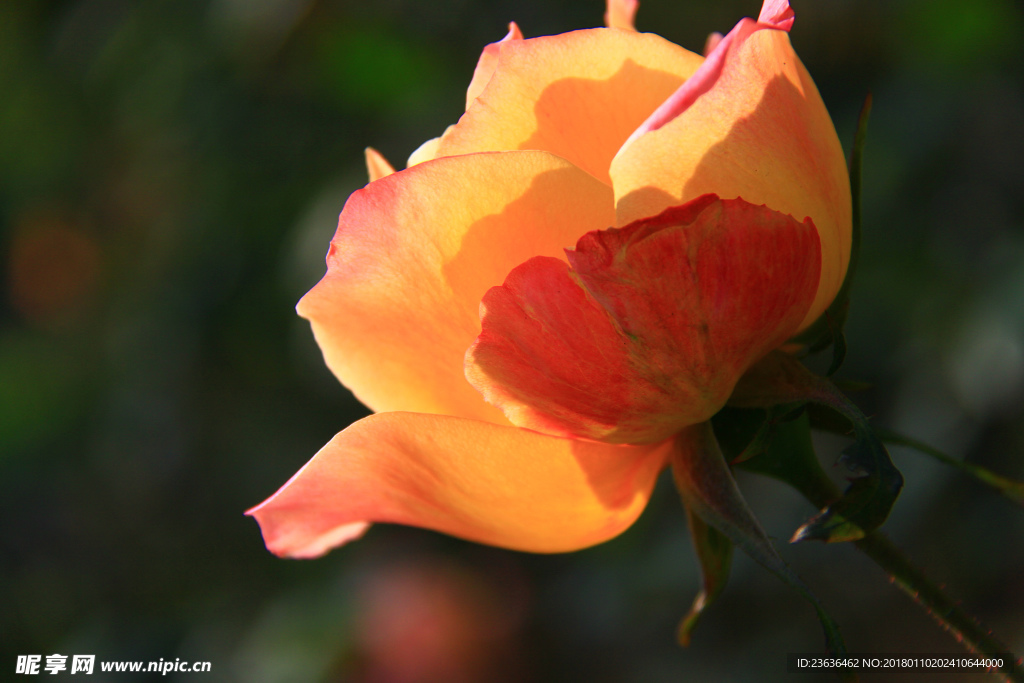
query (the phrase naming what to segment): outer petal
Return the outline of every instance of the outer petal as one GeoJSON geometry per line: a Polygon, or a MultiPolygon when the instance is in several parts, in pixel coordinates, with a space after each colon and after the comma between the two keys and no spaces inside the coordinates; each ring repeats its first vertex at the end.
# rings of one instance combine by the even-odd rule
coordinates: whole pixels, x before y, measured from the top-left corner
{"type": "Polygon", "coordinates": [[[572,270],[562,261],[538,256],[511,271],[503,286],[491,289],[483,298],[483,332],[467,353],[467,378],[516,425],[553,433],[620,443],[657,443],[688,426],[707,420],[722,407],[745,370],[792,335],[813,299],[818,280],[819,248],[814,226],[738,199],[723,201],[709,195],[627,227],[588,233],[568,255],[572,270]]]}
{"type": "Polygon", "coordinates": [[[328,273],[298,304],[298,313],[309,320],[329,368],[362,401],[375,411],[401,410],[462,416],[505,423],[500,411],[488,406],[463,377],[463,354],[479,332],[478,303],[489,287],[499,284],[511,268],[536,254],[559,255],[585,232],[612,224],[614,216],[610,189],[563,160],[543,152],[510,152],[437,159],[380,179],[349,197],[327,257],[328,273]]]}
{"type": "Polygon", "coordinates": [[[498,66],[486,86],[454,128],[443,136],[437,155],[448,156],[484,151],[536,149],[554,152],[607,183],[610,160],[629,135],[702,63],[703,58],[652,34],[608,29],[592,29],[501,44],[498,66]]]}
{"type": "Polygon", "coordinates": [[[616,197],[619,226],[709,192],[746,199],[801,219],[809,215],[820,232],[823,270],[817,296],[801,327],[815,320],[832,300],[844,276],[849,258],[851,226],[851,202],[845,161],[836,133],[815,85],[794,52],[784,29],[792,24],[792,12],[784,0],[770,0],[761,15],[770,25],[744,19],[717,45],[700,70],[635,132],[610,165],[616,197]]]}
{"type": "Polygon", "coordinates": [[[276,554],[302,558],[315,557],[361,533],[369,522],[390,522],[428,528],[478,542],[532,552],[567,552],[599,543],[620,534],[640,515],[671,449],[671,442],[645,447],[623,447],[549,437],[529,431],[457,418],[407,413],[383,413],[360,420],[335,437],[281,489],[261,505],[247,512],[259,521],[268,549],[276,554]]]}

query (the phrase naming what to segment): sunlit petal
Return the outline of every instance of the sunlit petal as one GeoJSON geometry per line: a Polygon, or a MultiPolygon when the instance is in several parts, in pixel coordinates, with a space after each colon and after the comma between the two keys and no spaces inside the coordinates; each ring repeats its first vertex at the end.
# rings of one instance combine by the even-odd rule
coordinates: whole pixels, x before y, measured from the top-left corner
{"type": "Polygon", "coordinates": [[[446,156],[475,152],[526,149],[546,150],[565,158],[607,184],[610,160],[626,139],[701,63],[704,59],[655,35],[608,29],[591,29],[525,40],[513,40],[501,45],[497,69],[456,126],[442,137],[438,154],[446,156]]]}
{"type": "Polygon", "coordinates": [[[404,413],[383,413],[360,420],[339,434],[273,496],[249,512],[259,521],[268,549],[281,556],[314,557],[359,535],[370,522],[388,522],[423,527],[487,544],[534,552],[559,552],[575,550],[608,540],[630,526],[643,510],[673,445],[669,442],[645,447],[625,447],[550,437],[525,430],[452,417],[404,413]]]}

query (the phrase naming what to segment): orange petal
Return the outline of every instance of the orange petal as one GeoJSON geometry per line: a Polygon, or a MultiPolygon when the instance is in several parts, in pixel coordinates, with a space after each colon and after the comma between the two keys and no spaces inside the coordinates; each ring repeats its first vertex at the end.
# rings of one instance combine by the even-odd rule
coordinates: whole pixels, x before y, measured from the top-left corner
{"type": "Polygon", "coordinates": [[[613,28],[632,31],[635,31],[634,19],[639,4],[639,0],[607,0],[606,4],[605,21],[605,25],[609,28],[613,28]]]}
{"type": "Polygon", "coordinates": [[[486,45],[483,50],[476,66],[473,77],[467,91],[466,108],[467,110],[484,89],[497,67],[500,50],[502,45],[514,40],[522,40],[523,36],[519,28],[514,22],[510,22],[508,34],[500,41],[486,45]]]}
{"type": "Polygon", "coordinates": [[[499,410],[487,405],[463,377],[463,355],[479,332],[479,301],[488,288],[500,284],[512,267],[537,254],[559,256],[585,232],[610,225],[614,219],[611,189],[563,160],[543,152],[510,152],[437,159],[383,178],[354,193],[346,204],[328,254],[326,276],[299,302],[298,313],[309,320],[329,368],[358,398],[375,411],[402,410],[453,415],[506,423],[499,410]]]}
{"type": "Polygon", "coordinates": [[[724,200],[708,195],[622,229],[588,232],[568,255],[569,263],[539,256],[512,270],[503,286],[493,288],[483,297],[482,333],[467,353],[467,378],[516,425],[555,434],[619,443],[656,443],[691,425],[710,419],[725,403],[737,381],[749,367],[792,335],[813,299],[819,277],[818,238],[812,222],[798,223],[788,216],[738,200],[724,200]]]}
{"type": "Polygon", "coordinates": [[[373,182],[394,173],[394,169],[382,154],[370,146],[365,149],[365,155],[369,181],[373,182]]]}
{"type": "Polygon", "coordinates": [[[337,435],[279,491],[248,513],[258,520],[268,549],[280,556],[312,558],[359,535],[370,522],[397,523],[427,528],[482,543],[531,552],[565,552],[597,544],[614,537],[630,526],[642,511],[671,450],[672,442],[643,447],[624,447],[550,437],[525,430],[452,417],[405,413],[383,413],[360,420],[337,435]]]}
{"type": "MultiPolygon", "coordinates": [[[[814,83],[795,54],[786,32],[745,18],[717,46],[699,71],[638,129],[612,162],[611,174],[616,196],[618,224],[623,225],[711,191],[725,198],[736,197],[791,215],[799,221],[809,216],[820,233],[823,266],[817,295],[800,328],[815,320],[830,303],[842,282],[849,258],[851,227],[851,203],[846,164],[835,130],[814,83]]],[[[766,1],[763,19],[783,28],[792,23],[792,14],[785,0],[766,1]]]]}
{"type": "Polygon", "coordinates": [[[592,29],[501,44],[497,67],[487,85],[453,129],[442,138],[438,155],[449,156],[484,151],[535,149],[548,151],[563,157],[604,182],[609,183],[608,167],[612,158],[631,132],[703,62],[703,58],[652,34],[604,29],[592,29]]]}

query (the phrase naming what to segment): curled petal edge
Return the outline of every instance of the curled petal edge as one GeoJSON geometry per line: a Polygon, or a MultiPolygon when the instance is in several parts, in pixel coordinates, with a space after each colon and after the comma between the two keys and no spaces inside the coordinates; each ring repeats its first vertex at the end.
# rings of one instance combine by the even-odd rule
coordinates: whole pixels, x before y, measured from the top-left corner
{"type": "Polygon", "coordinates": [[[475,69],[473,77],[467,90],[466,103],[467,110],[483,91],[497,68],[501,49],[503,45],[513,41],[525,39],[516,22],[510,22],[508,26],[508,33],[499,41],[491,43],[484,47],[475,69]]]}

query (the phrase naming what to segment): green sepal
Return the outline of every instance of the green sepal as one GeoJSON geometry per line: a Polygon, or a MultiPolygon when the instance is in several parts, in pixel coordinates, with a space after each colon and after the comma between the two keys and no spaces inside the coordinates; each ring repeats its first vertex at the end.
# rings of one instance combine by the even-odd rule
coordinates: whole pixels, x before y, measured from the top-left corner
{"type": "Polygon", "coordinates": [[[842,329],[834,330],[833,353],[833,357],[826,375],[830,377],[836,373],[840,368],[845,360],[847,352],[847,344],[845,334],[842,329]]]}
{"type": "Polygon", "coordinates": [[[776,405],[766,409],[763,419],[759,427],[740,453],[730,460],[731,464],[736,465],[750,459],[764,451],[772,441],[777,425],[781,422],[797,419],[804,411],[807,406],[803,403],[776,405]]]}
{"type": "Polygon", "coordinates": [[[824,631],[828,652],[842,657],[846,651],[838,626],[814,595],[781,558],[743,498],[717,441],[711,422],[691,426],[677,436],[671,462],[676,486],[688,510],[699,517],[738,546],[752,558],[795,589],[813,604],[824,631]]]}
{"type": "MultiPolygon", "coordinates": [[[[1018,506],[1024,507],[1024,483],[998,474],[982,466],[955,458],[923,442],[885,428],[874,427],[873,431],[882,442],[905,447],[927,455],[942,463],[960,470],[1003,495],[1018,506]]],[[[852,428],[849,420],[838,413],[822,406],[810,412],[813,426],[822,430],[840,434],[848,433],[852,428]]]]}
{"type": "Polygon", "coordinates": [[[814,450],[811,436],[809,415],[805,412],[798,419],[777,425],[770,445],[758,456],[738,464],[741,469],[774,478],[792,487],[820,508],[826,507],[840,498],[841,494],[822,468],[814,450]]]}
{"type": "Polygon", "coordinates": [[[841,414],[852,428],[854,443],[844,450],[842,460],[850,470],[858,475],[840,498],[828,505],[795,532],[792,542],[814,539],[829,542],[853,541],[861,538],[880,526],[888,516],[903,484],[903,476],[893,464],[884,446],[874,433],[861,411],[827,379],[813,374],[795,359],[785,353],[773,352],[747,372],[737,385],[729,402],[734,407],[765,408],[802,402],[819,404],[841,414]]]}
{"type": "Polygon", "coordinates": [[[865,438],[859,435],[853,444],[843,451],[843,455],[851,469],[863,469],[866,462],[873,468],[864,476],[854,478],[840,499],[817,514],[796,530],[790,541],[819,540],[826,542],[838,542],[859,540],[882,525],[887,518],[903,484],[903,477],[891,462],[881,442],[875,438],[865,438]]]}
{"type": "Polygon", "coordinates": [[[690,644],[692,632],[704,610],[715,601],[724,588],[729,576],[733,551],[733,545],[729,538],[705,522],[687,506],[685,506],[692,542],[702,571],[702,587],[695,598],[689,611],[680,622],[677,633],[678,642],[684,647],[690,644]]]}
{"type": "Polygon", "coordinates": [[[882,441],[910,448],[930,456],[944,463],[967,473],[983,483],[993,488],[1019,506],[1024,507],[1024,482],[1014,480],[995,473],[981,466],[952,457],[922,442],[890,430],[876,428],[875,432],[882,441]]]}

